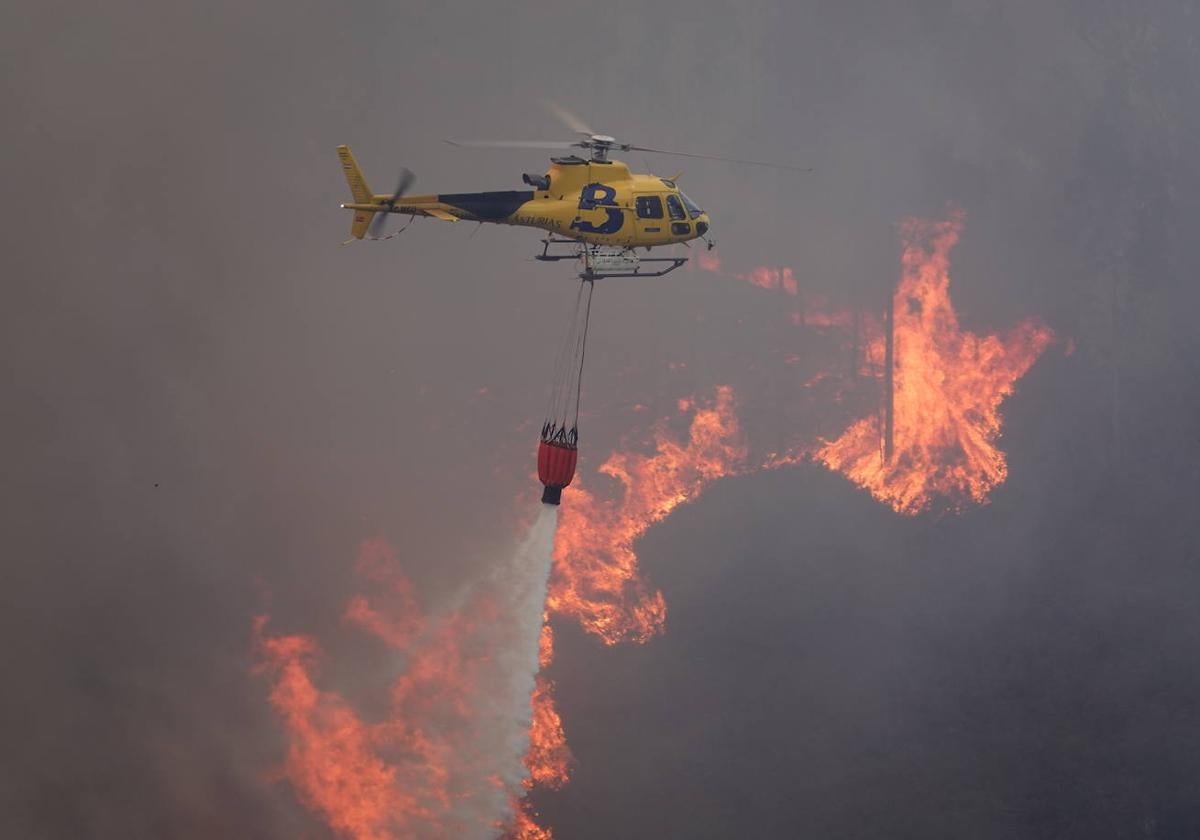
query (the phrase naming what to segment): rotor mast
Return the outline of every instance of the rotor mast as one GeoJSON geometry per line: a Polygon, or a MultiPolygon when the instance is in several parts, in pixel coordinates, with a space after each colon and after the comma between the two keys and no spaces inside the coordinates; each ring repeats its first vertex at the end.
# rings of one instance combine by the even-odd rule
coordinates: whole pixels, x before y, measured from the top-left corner
{"type": "Polygon", "coordinates": [[[591,162],[605,163],[609,162],[608,154],[610,149],[618,145],[614,137],[602,135],[591,135],[588,139],[580,143],[580,145],[591,150],[591,162]]]}

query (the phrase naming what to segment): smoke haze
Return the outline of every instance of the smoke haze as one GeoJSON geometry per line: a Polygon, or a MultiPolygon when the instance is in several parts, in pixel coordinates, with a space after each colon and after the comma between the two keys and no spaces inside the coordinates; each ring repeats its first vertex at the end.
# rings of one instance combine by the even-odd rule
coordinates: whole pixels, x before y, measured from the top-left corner
{"type": "MultiPolygon", "coordinates": [[[[349,222],[335,145],[349,142],[376,191],[411,166],[420,192],[513,188],[546,162],[540,153],[466,152],[443,146],[442,137],[562,138],[540,100],[563,102],[597,129],[633,143],[816,166],[811,176],[656,158],[712,216],[722,262],[732,274],[789,266],[801,299],[877,311],[899,276],[897,223],[961,207],[968,221],[952,255],[955,305],[964,328],[986,335],[1036,316],[1063,341],[1034,365],[1002,407],[1009,478],[964,515],[901,518],[843,478],[811,465],[720,480],[638,540],[638,554],[670,606],[668,633],[645,644],[606,648],[563,622],[552,673],[577,770],[564,790],[537,792],[533,802],[557,837],[1186,837],[1200,835],[1198,722],[1200,438],[1198,195],[1198,14],[1192,3],[930,1],[906,4],[726,3],[587,4],[11,3],[0,10],[3,214],[3,537],[0,835],[18,837],[333,837],[280,774],[289,747],[256,664],[253,616],[270,614],[270,634],[314,636],[327,654],[320,681],[368,717],[385,712],[390,674],[343,613],[359,590],[354,552],[365,536],[386,536],[421,602],[445,610],[467,581],[485,579],[535,496],[531,457],[553,357],[575,289],[568,272],[530,262],[537,238],[519,230],[419,221],[390,243],[341,248],[349,222]]],[[[798,385],[775,363],[810,346],[768,290],[697,269],[649,282],[619,281],[596,290],[585,380],[581,471],[684,398],[732,385],[750,445],[775,450],[795,432],[782,405],[798,385]]]]}

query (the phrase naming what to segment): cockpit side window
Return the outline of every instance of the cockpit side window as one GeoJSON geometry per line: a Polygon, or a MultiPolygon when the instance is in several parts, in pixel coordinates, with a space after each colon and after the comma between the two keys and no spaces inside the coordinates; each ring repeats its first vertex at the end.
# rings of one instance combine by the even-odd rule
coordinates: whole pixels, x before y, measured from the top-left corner
{"type": "Polygon", "coordinates": [[[667,205],[671,220],[683,220],[687,218],[684,208],[680,201],[678,196],[674,194],[667,194],[667,205]]]}
{"type": "Polygon", "coordinates": [[[638,217],[644,219],[660,219],[664,217],[662,199],[657,195],[643,195],[636,198],[636,209],[638,217]]]}

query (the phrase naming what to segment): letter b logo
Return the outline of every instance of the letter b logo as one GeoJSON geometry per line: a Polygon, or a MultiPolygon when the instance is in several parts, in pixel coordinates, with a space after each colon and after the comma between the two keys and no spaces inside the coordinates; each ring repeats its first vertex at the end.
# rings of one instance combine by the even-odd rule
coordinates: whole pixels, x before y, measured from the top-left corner
{"type": "Polygon", "coordinates": [[[613,187],[600,183],[587,184],[581,191],[579,206],[579,210],[592,210],[600,208],[606,208],[607,219],[599,227],[588,221],[577,220],[571,223],[571,228],[582,232],[606,235],[615,234],[623,225],[623,212],[617,208],[615,199],[616,191],[613,187]]]}

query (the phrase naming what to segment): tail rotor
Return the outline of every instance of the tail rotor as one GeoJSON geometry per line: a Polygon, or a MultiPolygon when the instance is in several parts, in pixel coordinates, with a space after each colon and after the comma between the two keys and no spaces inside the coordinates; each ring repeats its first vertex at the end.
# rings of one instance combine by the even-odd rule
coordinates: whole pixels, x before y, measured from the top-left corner
{"type": "Polygon", "coordinates": [[[386,223],[386,218],[395,207],[400,198],[408,192],[415,180],[415,174],[407,168],[402,168],[396,187],[392,195],[381,206],[381,211],[376,211],[369,227],[369,236],[374,239],[379,238],[386,223]]]}

